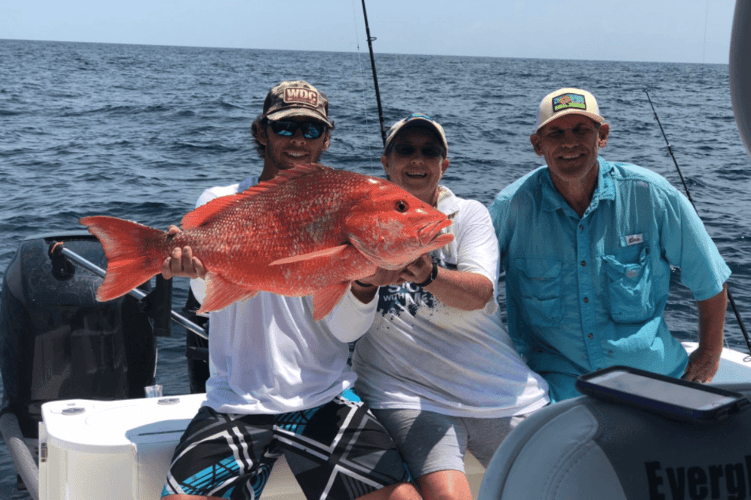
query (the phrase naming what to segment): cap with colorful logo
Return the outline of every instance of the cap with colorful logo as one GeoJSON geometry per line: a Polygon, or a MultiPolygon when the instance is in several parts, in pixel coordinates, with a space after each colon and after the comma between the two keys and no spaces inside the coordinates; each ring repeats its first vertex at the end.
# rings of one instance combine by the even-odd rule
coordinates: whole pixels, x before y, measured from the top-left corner
{"type": "Polygon", "coordinates": [[[328,119],[328,103],[327,96],[305,81],[285,81],[274,87],[266,96],[263,109],[263,117],[275,121],[294,116],[304,116],[313,118],[325,123],[330,127],[334,126],[328,119]]]}
{"type": "Polygon", "coordinates": [[[387,151],[393,140],[402,129],[413,127],[421,127],[433,130],[438,135],[447,155],[448,151],[448,146],[445,133],[443,127],[437,122],[427,115],[420,113],[412,113],[407,117],[395,123],[389,130],[386,138],[386,142],[383,151],[387,151]]]}
{"type": "Polygon", "coordinates": [[[594,96],[589,92],[581,89],[573,88],[562,88],[545,96],[540,104],[535,127],[535,132],[548,123],[562,116],[569,114],[582,114],[601,124],[606,121],[600,114],[597,102],[594,96]]]}

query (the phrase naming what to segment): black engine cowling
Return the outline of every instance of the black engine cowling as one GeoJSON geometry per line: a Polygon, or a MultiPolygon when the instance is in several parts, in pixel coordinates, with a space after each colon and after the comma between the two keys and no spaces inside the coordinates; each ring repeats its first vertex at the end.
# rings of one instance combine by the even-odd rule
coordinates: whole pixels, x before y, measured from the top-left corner
{"type": "Polygon", "coordinates": [[[53,273],[53,265],[48,256],[48,246],[55,241],[62,241],[64,246],[102,268],[106,268],[106,258],[99,242],[88,233],[80,231],[32,238],[22,241],[4,276],[0,309],[0,369],[4,385],[3,411],[12,411],[17,415],[25,437],[36,438],[42,403],[53,400],[78,398],[108,400],[143,397],[143,387],[154,383],[156,360],[156,343],[151,322],[134,297],[126,296],[104,303],[97,302],[95,295],[102,278],[76,265],[73,273],[53,273]]]}

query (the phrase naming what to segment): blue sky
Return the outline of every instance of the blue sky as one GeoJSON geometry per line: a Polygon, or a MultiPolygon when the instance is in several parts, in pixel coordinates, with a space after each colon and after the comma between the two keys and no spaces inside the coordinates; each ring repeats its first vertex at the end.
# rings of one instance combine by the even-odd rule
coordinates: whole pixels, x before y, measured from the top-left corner
{"type": "MultiPolygon", "coordinates": [[[[730,37],[735,0],[365,0],[376,53],[394,53],[607,60],[727,63],[730,37]]],[[[114,2],[98,0],[0,0],[0,39],[22,39],[295,50],[367,51],[361,0],[134,0],[114,2]]]]}

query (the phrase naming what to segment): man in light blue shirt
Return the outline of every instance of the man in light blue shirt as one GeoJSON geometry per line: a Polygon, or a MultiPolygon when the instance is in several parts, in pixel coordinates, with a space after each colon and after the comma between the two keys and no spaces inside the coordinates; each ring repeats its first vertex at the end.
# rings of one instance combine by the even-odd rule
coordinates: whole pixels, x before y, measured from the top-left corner
{"type": "Polygon", "coordinates": [[[606,146],[609,130],[592,94],[580,89],[562,88],[546,96],[540,104],[535,133],[530,138],[536,153],[548,163],[506,187],[489,207],[500,246],[502,268],[506,273],[506,295],[509,333],[530,367],[549,382],[551,399],[558,400],[579,396],[573,384],[579,375],[614,365],[626,365],[692,381],[709,382],[717,371],[722,348],[727,301],[724,284],[731,273],[688,200],[659,175],[635,165],[609,162],[598,156],[599,149],[606,146]],[[681,281],[691,290],[699,305],[699,348],[689,356],[669,331],[662,315],[668,298],[671,265],[681,269],[681,281]]]}

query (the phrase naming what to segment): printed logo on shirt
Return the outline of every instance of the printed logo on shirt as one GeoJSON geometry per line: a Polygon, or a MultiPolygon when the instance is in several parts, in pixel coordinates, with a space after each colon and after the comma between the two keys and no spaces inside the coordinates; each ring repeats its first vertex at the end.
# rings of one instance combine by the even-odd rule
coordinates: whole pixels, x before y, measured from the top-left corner
{"type": "Polygon", "coordinates": [[[401,285],[382,286],[379,290],[379,296],[377,310],[384,316],[391,314],[395,316],[399,316],[405,311],[415,317],[420,306],[431,308],[435,308],[435,299],[433,295],[412,283],[407,282],[401,285]]]}
{"type": "MultiPolygon", "coordinates": [[[[383,286],[379,288],[377,311],[384,316],[391,314],[395,316],[400,316],[403,312],[407,312],[413,316],[416,316],[418,311],[421,306],[430,309],[435,308],[437,302],[434,296],[428,291],[412,283],[408,282],[400,285],[383,286]]],[[[448,269],[456,269],[457,265],[445,263],[443,260],[438,260],[438,266],[448,269]]]]}
{"type": "Polygon", "coordinates": [[[586,110],[586,105],[585,98],[583,95],[571,93],[567,93],[557,96],[552,99],[553,113],[566,109],[574,108],[586,110]]]}
{"type": "Polygon", "coordinates": [[[629,235],[625,237],[627,247],[628,246],[629,246],[642,243],[644,241],[643,234],[635,234],[633,235],[629,235]]]}

